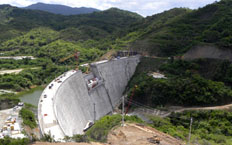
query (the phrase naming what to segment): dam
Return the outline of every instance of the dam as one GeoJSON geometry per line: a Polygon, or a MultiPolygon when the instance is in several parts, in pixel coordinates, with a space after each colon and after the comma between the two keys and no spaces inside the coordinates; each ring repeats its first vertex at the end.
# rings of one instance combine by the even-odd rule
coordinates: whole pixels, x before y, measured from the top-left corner
{"type": "Polygon", "coordinates": [[[83,134],[86,127],[88,123],[93,122],[108,114],[112,114],[115,106],[120,103],[123,93],[130,79],[133,75],[140,60],[140,55],[135,56],[118,58],[118,59],[99,61],[100,62],[91,63],[90,66],[91,73],[85,74],[80,71],[72,70],[66,72],[51,82],[45,89],[41,95],[38,106],[38,116],[39,126],[42,134],[50,134],[54,139],[58,141],[62,141],[65,136],[72,136],[76,134],[83,134]]]}

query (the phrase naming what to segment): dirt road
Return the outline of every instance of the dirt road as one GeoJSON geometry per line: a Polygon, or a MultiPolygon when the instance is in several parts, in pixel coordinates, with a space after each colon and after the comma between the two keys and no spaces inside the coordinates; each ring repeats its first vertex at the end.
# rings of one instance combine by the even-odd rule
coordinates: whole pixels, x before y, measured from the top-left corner
{"type": "Polygon", "coordinates": [[[135,124],[126,124],[126,126],[117,128],[116,129],[111,131],[111,132],[108,136],[108,143],[111,145],[153,145],[157,144],[162,145],[182,145],[184,144],[182,141],[178,140],[171,136],[161,132],[153,128],[141,125],[135,124]]]}
{"type": "MultiPolygon", "coordinates": [[[[22,68],[20,69],[6,70],[2,70],[0,71],[0,75],[6,74],[10,74],[14,73],[17,74],[24,70],[24,68],[22,68]]],[[[32,69],[38,69],[41,67],[35,67],[33,68],[29,68],[32,69]]]]}
{"type": "Polygon", "coordinates": [[[32,144],[35,145],[159,145],[184,145],[184,143],[182,141],[178,140],[171,136],[161,132],[153,128],[141,125],[135,124],[126,124],[126,126],[122,127],[117,127],[111,130],[111,131],[108,136],[108,140],[107,143],[94,143],[96,142],[90,143],[43,143],[39,142],[32,144]]]}
{"type": "Polygon", "coordinates": [[[13,73],[17,74],[23,70],[24,69],[16,69],[12,70],[4,70],[0,71],[0,75],[6,74],[10,74],[13,73]]]}

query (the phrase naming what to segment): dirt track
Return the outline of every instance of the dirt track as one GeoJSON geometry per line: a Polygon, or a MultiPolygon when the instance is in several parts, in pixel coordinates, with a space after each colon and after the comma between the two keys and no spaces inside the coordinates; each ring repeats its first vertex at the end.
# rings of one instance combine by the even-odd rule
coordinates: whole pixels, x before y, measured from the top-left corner
{"type": "Polygon", "coordinates": [[[184,145],[184,143],[182,141],[178,140],[171,136],[161,132],[153,128],[141,125],[135,124],[126,124],[126,126],[122,127],[118,127],[114,129],[109,133],[108,138],[108,142],[104,144],[105,143],[94,143],[96,142],[88,143],[49,143],[39,142],[32,144],[35,145],[155,145],[158,143],[154,143],[158,140],[160,140],[160,144],[158,145],[184,145]]]}
{"type": "Polygon", "coordinates": [[[0,75],[6,74],[10,74],[13,73],[17,74],[23,70],[24,69],[16,69],[12,70],[4,70],[0,71],[0,75]]]}
{"type": "Polygon", "coordinates": [[[182,145],[184,144],[182,141],[178,140],[171,136],[161,132],[153,128],[145,126],[142,126],[134,124],[128,124],[124,127],[120,127],[112,131],[111,132],[108,137],[108,143],[111,145],[152,145],[159,144],[154,142],[157,142],[159,139],[160,141],[159,145],[182,145]]]}
{"type": "MultiPolygon", "coordinates": [[[[176,106],[169,107],[168,110],[172,110],[172,112],[178,113],[186,111],[190,111],[203,110],[227,110],[232,109],[232,104],[228,104],[228,105],[217,106],[207,107],[191,107],[187,108],[176,106]]],[[[171,115],[169,114],[171,113],[164,115],[166,116],[171,115]]]]}

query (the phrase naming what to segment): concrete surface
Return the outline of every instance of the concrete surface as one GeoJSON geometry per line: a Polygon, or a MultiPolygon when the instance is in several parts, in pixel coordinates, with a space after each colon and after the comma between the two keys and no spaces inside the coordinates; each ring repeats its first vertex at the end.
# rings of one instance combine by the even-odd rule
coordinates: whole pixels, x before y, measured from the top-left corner
{"type": "Polygon", "coordinates": [[[53,136],[55,140],[60,141],[64,138],[64,134],[57,121],[54,108],[54,102],[53,102],[55,95],[57,91],[61,85],[63,81],[64,81],[68,78],[76,73],[76,71],[72,70],[70,71],[65,73],[54,80],[46,87],[41,96],[39,100],[38,109],[38,116],[39,126],[42,134],[51,134],[52,138],[53,136]],[[51,88],[48,87],[52,85],[53,83],[53,87],[51,88]],[[58,78],[59,80],[59,81],[57,80],[58,78]],[[46,94],[46,98],[45,96],[46,94]],[[62,82],[59,82],[60,81],[62,82]]]}
{"type": "Polygon", "coordinates": [[[70,136],[77,134],[84,134],[83,130],[88,122],[96,120],[108,114],[112,113],[114,106],[119,102],[127,84],[130,79],[134,73],[137,65],[139,62],[139,56],[135,56],[127,58],[115,59],[109,61],[105,60],[100,62],[92,63],[90,66],[92,72],[88,75],[82,74],[82,71],[70,71],[59,77],[58,78],[63,81],[59,83],[56,80],[52,81],[44,91],[41,96],[39,104],[38,109],[39,124],[41,129],[42,134],[47,133],[51,133],[52,136],[54,136],[55,140],[61,140],[65,135],[70,136]],[[88,89],[86,79],[91,79],[89,78],[94,77],[99,79],[98,84],[94,88],[88,89]],[[53,86],[50,90],[49,88],[53,83],[53,86]],[[43,98],[46,93],[47,98],[43,98]]]}
{"type": "Polygon", "coordinates": [[[18,106],[17,108],[13,109],[14,108],[4,110],[0,110],[0,138],[3,138],[5,134],[6,135],[10,136],[12,138],[25,138],[26,136],[21,132],[23,129],[21,125],[22,124],[22,120],[19,116],[19,113],[21,109],[22,108],[18,106]],[[14,130],[10,130],[4,131],[1,129],[5,128],[3,127],[9,125],[10,124],[12,126],[14,126],[14,130]],[[9,117],[10,118],[15,119],[15,122],[14,123],[10,122],[12,121],[11,119],[9,123],[9,117]],[[7,121],[8,119],[8,122],[5,121],[7,121]]]}

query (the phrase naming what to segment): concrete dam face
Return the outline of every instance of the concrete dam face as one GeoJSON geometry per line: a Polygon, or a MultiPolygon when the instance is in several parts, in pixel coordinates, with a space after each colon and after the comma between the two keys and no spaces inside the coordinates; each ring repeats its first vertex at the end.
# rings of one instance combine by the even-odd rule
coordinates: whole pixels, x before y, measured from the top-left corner
{"type": "Polygon", "coordinates": [[[80,71],[74,71],[74,70],[67,72],[59,77],[49,84],[42,94],[40,100],[38,107],[38,114],[39,124],[42,134],[49,133],[57,140],[61,139],[65,136],[72,136],[76,134],[83,134],[87,124],[94,121],[99,119],[105,115],[112,113],[113,109],[120,101],[120,100],[128,82],[133,75],[139,62],[139,56],[134,56],[132,57],[126,57],[109,61],[102,61],[90,64],[91,72],[90,74],[84,74],[80,71]]]}

